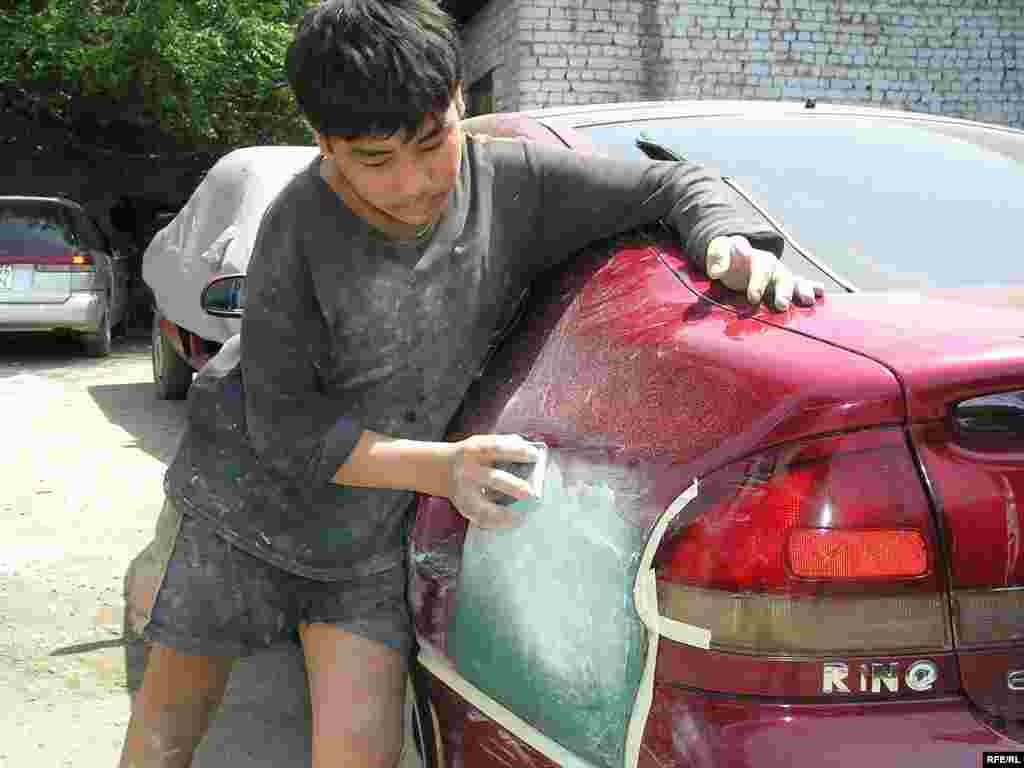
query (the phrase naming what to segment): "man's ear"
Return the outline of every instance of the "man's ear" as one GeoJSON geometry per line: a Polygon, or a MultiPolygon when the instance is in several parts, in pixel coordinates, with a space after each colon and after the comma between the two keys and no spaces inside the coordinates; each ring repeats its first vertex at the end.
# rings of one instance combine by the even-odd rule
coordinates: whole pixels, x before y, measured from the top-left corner
{"type": "Polygon", "coordinates": [[[314,129],[313,134],[319,148],[321,157],[327,157],[333,154],[332,148],[327,138],[314,129]]]}

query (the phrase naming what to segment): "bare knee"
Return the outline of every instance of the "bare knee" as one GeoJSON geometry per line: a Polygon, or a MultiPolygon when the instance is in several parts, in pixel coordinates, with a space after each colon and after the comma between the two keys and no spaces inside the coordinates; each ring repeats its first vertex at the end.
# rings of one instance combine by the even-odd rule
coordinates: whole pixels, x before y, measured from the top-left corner
{"type": "Polygon", "coordinates": [[[400,763],[403,740],[403,724],[401,714],[401,701],[384,694],[388,702],[353,701],[342,707],[323,707],[314,712],[313,735],[313,768],[396,768],[400,763]]]}
{"type": "Polygon", "coordinates": [[[155,643],[151,650],[142,685],[134,697],[131,717],[120,764],[122,768],[186,768],[191,764],[192,754],[202,739],[212,718],[221,702],[234,659],[222,657],[205,657],[185,655],[155,643]]]}

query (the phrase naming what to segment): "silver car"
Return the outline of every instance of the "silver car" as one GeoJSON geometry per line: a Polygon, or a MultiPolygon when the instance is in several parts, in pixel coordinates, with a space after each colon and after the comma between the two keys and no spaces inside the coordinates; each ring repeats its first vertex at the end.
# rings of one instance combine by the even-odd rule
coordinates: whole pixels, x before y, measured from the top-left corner
{"type": "Polygon", "coordinates": [[[73,201],[56,197],[0,196],[0,332],[47,332],[76,335],[81,339],[85,352],[91,356],[101,357],[109,354],[113,331],[120,327],[124,317],[129,277],[128,265],[81,206],[73,201]]]}

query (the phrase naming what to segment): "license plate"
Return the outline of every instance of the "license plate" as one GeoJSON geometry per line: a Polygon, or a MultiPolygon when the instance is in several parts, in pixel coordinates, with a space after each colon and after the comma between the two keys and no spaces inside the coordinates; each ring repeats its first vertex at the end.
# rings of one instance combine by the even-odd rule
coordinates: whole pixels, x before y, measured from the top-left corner
{"type": "Polygon", "coordinates": [[[0,290],[8,291],[12,289],[14,280],[14,270],[13,265],[7,264],[0,264],[0,290]]]}

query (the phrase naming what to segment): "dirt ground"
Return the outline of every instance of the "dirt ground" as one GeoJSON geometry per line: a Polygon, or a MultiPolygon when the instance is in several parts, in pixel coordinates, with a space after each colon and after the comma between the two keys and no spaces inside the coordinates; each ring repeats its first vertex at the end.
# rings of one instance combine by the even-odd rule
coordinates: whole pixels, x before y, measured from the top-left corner
{"type": "MultiPolygon", "coordinates": [[[[162,478],[184,423],[185,403],[158,401],[153,391],[148,336],[116,340],[112,356],[98,361],[81,356],[74,341],[42,337],[0,338],[0,717],[0,768],[31,766],[116,766],[130,710],[130,687],[141,678],[140,650],[123,642],[123,580],[130,561],[149,541],[162,501],[162,478]]],[[[232,677],[223,709],[196,756],[195,768],[258,766],[307,766],[310,760],[308,696],[299,648],[285,645],[241,661],[232,677]]]]}

